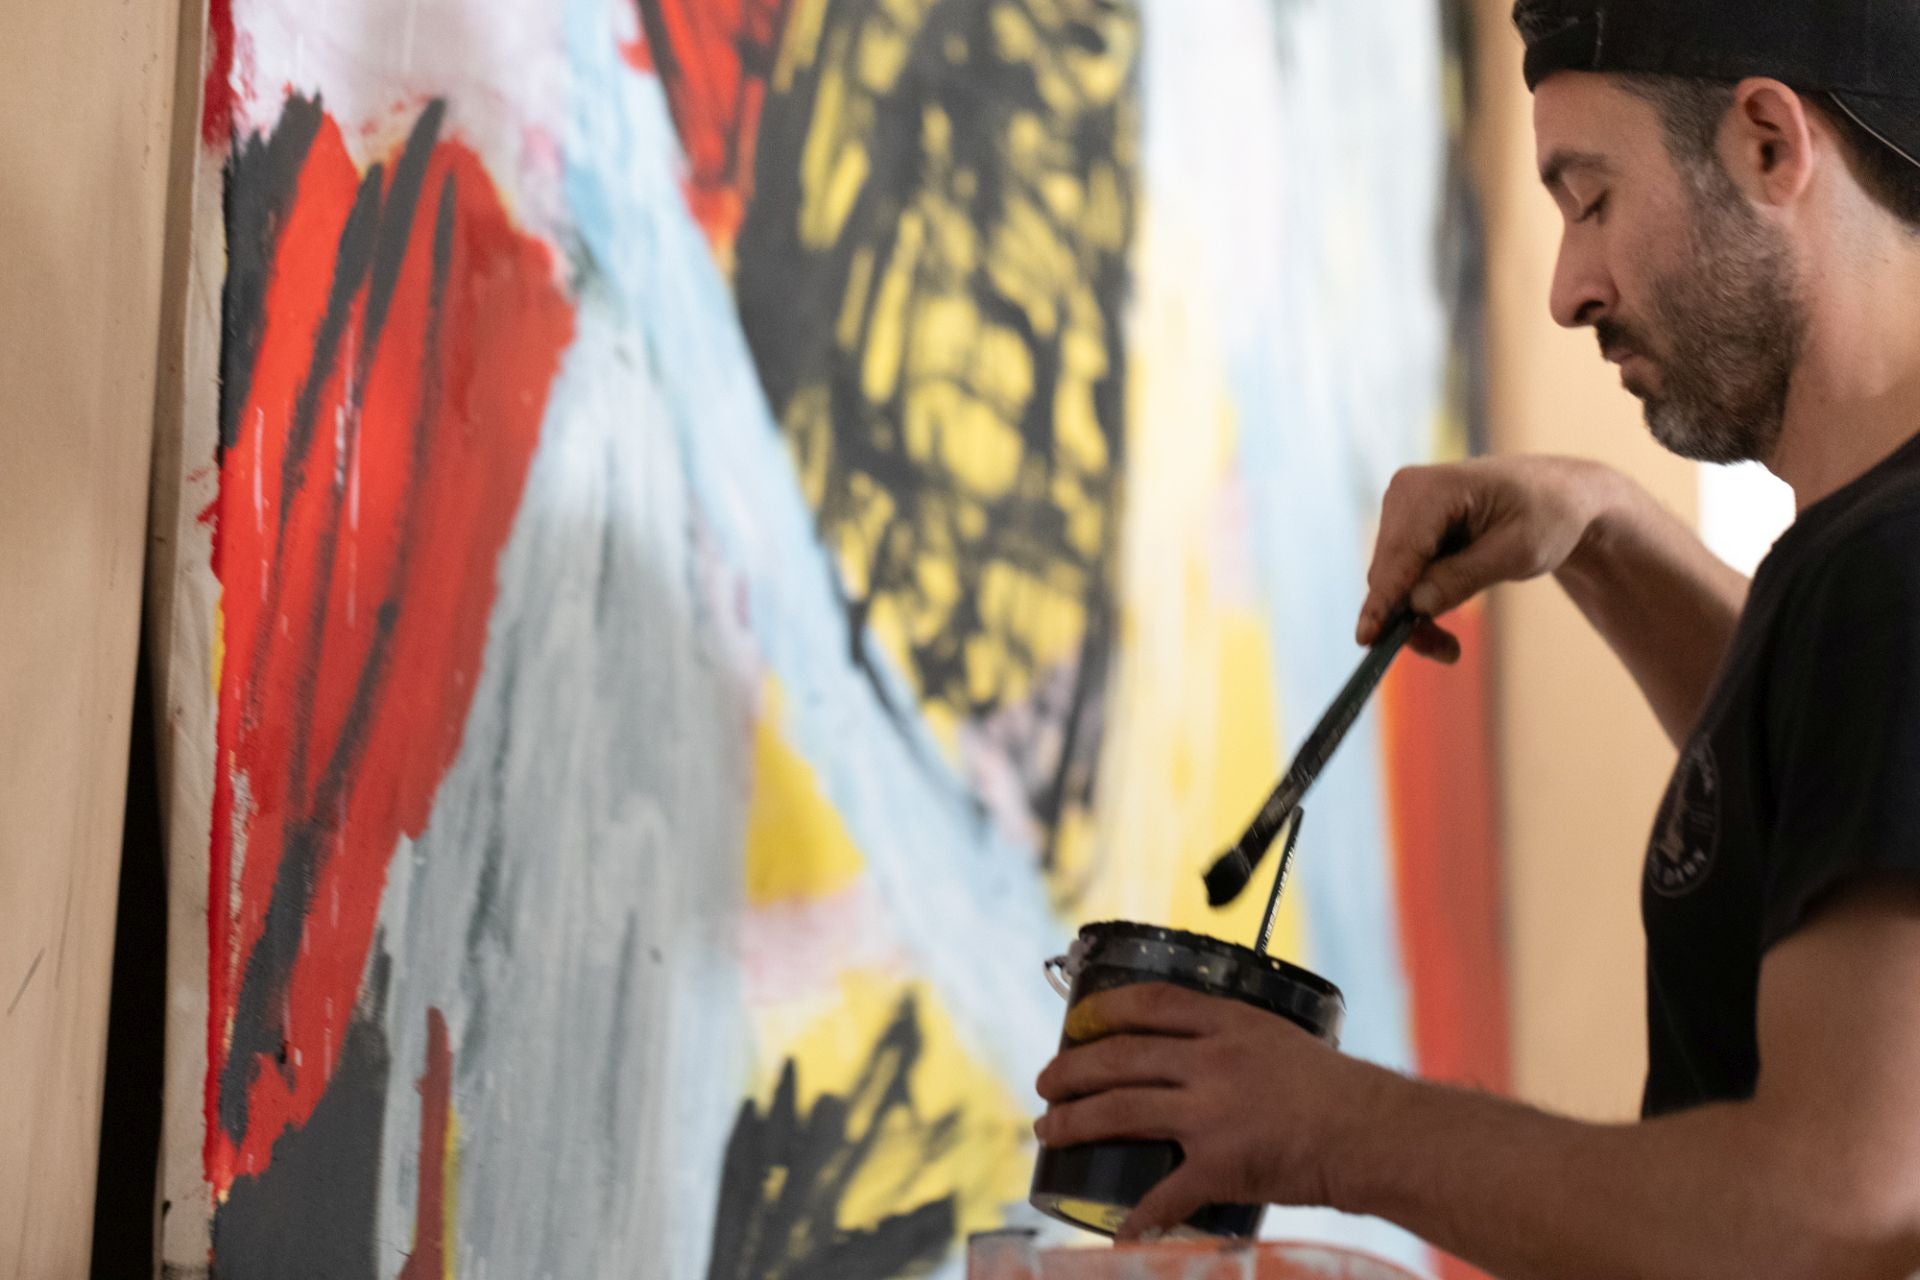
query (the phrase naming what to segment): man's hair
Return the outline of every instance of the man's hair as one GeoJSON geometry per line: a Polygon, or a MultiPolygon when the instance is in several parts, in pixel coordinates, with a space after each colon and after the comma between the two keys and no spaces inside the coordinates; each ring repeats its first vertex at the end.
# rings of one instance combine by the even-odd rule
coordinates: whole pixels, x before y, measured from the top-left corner
{"type": "MultiPolygon", "coordinates": [[[[1618,75],[1627,91],[1653,104],[1659,114],[1670,155],[1685,169],[1697,175],[1707,166],[1720,167],[1717,142],[1720,126],[1734,104],[1735,82],[1677,76],[1632,73],[1618,75]]],[[[1870,198],[1900,221],[1911,234],[1920,235],[1920,166],[1910,163],[1852,117],[1827,94],[1803,94],[1804,101],[1836,130],[1849,169],[1870,198]]]]}

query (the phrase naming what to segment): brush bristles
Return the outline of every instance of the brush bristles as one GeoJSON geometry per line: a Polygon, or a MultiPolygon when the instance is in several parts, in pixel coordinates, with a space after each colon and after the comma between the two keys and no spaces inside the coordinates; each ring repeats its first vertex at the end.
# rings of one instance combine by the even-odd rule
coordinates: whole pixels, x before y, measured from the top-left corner
{"type": "Polygon", "coordinates": [[[1219,907],[1231,902],[1242,892],[1251,878],[1252,867],[1245,855],[1237,847],[1221,856],[1205,874],[1204,879],[1211,907],[1219,907]]]}

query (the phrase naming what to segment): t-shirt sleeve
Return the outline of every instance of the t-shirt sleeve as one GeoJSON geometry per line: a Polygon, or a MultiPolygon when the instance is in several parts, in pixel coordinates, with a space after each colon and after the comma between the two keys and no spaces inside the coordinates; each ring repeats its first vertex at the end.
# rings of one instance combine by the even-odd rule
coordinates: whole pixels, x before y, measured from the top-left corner
{"type": "Polygon", "coordinates": [[[1776,807],[1761,944],[1767,948],[1799,928],[1822,899],[1854,878],[1876,874],[1910,875],[1920,884],[1920,517],[1886,518],[1843,539],[1811,572],[1805,588],[1790,597],[1771,666],[1767,736],[1776,807]]]}

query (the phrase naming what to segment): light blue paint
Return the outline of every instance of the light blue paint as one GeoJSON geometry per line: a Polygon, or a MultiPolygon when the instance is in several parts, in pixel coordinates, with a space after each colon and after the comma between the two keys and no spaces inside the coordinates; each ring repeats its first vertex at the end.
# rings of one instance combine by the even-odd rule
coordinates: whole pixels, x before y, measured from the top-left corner
{"type": "MultiPolygon", "coordinates": [[[[783,724],[867,859],[870,875],[915,974],[931,981],[968,1042],[1022,1099],[1058,1036],[1061,1008],[1040,974],[1040,961],[1064,947],[1064,930],[1051,914],[1032,851],[1010,843],[979,817],[940,748],[916,719],[910,751],[864,674],[849,662],[847,623],[788,452],[764,398],[727,289],[702,232],[687,211],[673,166],[678,146],[658,84],[625,68],[608,33],[609,0],[569,0],[567,21],[576,108],[565,184],[584,249],[641,344],[678,445],[694,509],[721,562],[744,581],[753,640],[787,693],[783,724]]],[[[914,704],[903,683],[889,675],[898,704],[914,704]]]]}

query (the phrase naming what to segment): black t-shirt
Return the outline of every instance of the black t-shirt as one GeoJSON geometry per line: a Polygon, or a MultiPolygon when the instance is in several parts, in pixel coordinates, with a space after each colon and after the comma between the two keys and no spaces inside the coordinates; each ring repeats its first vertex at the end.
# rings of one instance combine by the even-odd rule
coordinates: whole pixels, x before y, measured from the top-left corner
{"type": "Polygon", "coordinates": [[[1649,1065],[1642,1112],[1651,1117],[1702,1103],[1751,1097],[1758,1074],[1756,1019],[1760,965],[1765,952],[1804,923],[1811,908],[1848,878],[1875,872],[1920,873],[1920,436],[1873,469],[1802,513],[1763,561],[1700,722],[1683,750],[1654,827],[1643,878],[1642,911],[1647,937],[1649,1065]]]}

